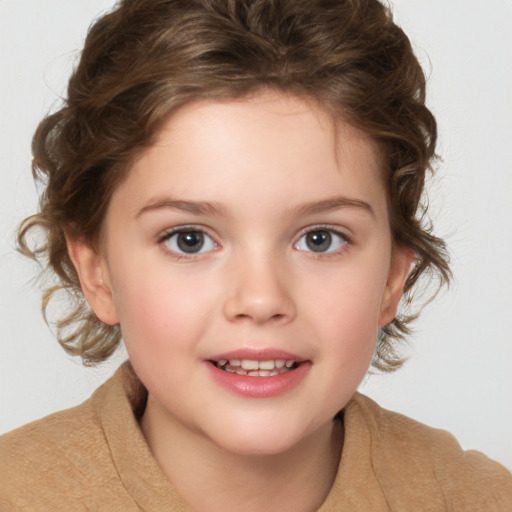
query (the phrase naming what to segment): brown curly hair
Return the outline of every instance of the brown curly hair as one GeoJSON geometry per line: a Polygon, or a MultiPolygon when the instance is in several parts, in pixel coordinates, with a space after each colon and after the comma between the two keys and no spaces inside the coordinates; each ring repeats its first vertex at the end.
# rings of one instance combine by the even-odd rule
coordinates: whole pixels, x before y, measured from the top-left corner
{"type": "MultiPolygon", "coordinates": [[[[133,157],[153,141],[161,124],[177,107],[201,98],[239,98],[265,87],[315,99],[328,111],[368,133],[381,146],[387,183],[391,228],[395,244],[404,244],[416,251],[415,263],[404,288],[405,303],[410,302],[413,288],[423,274],[438,278],[440,283],[448,283],[450,274],[444,242],[433,235],[422,202],[425,177],[435,155],[436,121],[425,105],[425,77],[405,33],[393,22],[390,10],[376,0],[121,0],[114,10],[97,20],[89,30],[79,64],[70,78],[67,97],[61,108],[41,121],[33,140],[33,175],[45,185],[40,201],[40,212],[26,219],[19,227],[18,242],[21,252],[34,258],[44,258],[46,272],[57,276],[57,282],[48,287],[43,296],[43,313],[58,290],[67,292],[72,301],[71,312],[56,322],[59,341],[70,354],[80,355],[86,364],[102,361],[112,353],[121,339],[120,328],[101,323],[89,308],[81,292],[78,276],[67,252],[65,231],[95,246],[112,192],[125,174],[133,157]],[[30,249],[26,236],[36,228],[43,228],[45,243],[30,249]]],[[[404,310],[380,331],[373,366],[390,371],[402,364],[396,349],[414,315],[404,310]]]]}

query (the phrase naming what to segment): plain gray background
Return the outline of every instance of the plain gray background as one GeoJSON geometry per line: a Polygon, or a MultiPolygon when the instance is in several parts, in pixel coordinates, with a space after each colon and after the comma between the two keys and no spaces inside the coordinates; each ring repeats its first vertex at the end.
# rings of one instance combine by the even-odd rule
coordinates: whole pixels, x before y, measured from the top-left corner
{"type": "MultiPolygon", "coordinates": [[[[437,117],[440,129],[439,152],[444,160],[429,192],[437,233],[446,238],[451,248],[455,281],[451,289],[426,308],[410,341],[410,361],[396,374],[370,377],[361,389],[387,407],[454,433],[464,448],[477,448],[512,469],[512,346],[511,337],[512,297],[512,96],[512,0],[398,0],[394,2],[396,18],[410,36],[429,77],[429,105],[437,117]]],[[[39,119],[64,93],[66,80],[83,42],[88,25],[95,16],[112,5],[112,0],[0,0],[0,176],[1,182],[0,313],[0,433],[47,414],[79,403],[113,372],[126,355],[120,351],[108,364],[86,370],[61,350],[39,313],[39,293],[33,279],[36,267],[15,253],[13,240],[16,223],[36,210],[37,196],[30,174],[30,139],[39,119]]]]}

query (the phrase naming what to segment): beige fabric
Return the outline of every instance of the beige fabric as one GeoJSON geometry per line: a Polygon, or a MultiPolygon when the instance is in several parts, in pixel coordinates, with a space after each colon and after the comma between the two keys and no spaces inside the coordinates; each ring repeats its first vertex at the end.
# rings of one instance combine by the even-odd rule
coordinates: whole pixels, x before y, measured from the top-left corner
{"type": "MultiPolygon", "coordinates": [[[[118,371],[115,376],[96,391],[90,399],[78,407],[55,414],[14,431],[0,438],[0,511],[123,511],[189,511],[188,506],[172,487],[150,453],[137,423],[146,399],[146,392],[126,363],[118,371]]],[[[367,397],[356,394],[344,411],[345,445],[336,481],[320,512],[343,511],[360,512],[385,511],[491,511],[512,512],[512,476],[506,469],[477,452],[463,452],[450,434],[427,427],[403,416],[382,409],[367,397]]]]}

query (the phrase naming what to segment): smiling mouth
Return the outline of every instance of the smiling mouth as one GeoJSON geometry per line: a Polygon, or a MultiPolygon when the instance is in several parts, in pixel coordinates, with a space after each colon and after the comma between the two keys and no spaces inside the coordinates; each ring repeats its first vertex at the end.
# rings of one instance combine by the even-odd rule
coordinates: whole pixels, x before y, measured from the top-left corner
{"type": "Polygon", "coordinates": [[[220,369],[229,373],[234,373],[241,376],[258,377],[270,377],[280,375],[291,371],[297,368],[300,364],[299,362],[292,360],[279,359],[263,360],[262,361],[245,359],[229,359],[231,360],[222,359],[217,361],[209,361],[215,366],[220,369]]]}

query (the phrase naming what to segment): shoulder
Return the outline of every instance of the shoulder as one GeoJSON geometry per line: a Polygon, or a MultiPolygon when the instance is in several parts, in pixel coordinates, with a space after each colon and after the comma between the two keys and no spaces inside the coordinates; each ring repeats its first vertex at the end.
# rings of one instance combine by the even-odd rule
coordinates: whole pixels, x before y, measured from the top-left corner
{"type": "Polygon", "coordinates": [[[87,496],[87,489],[111,486],[113,490],[119,485],[117,476],[103,428],[98,414],[112,385],[110,380],[94,393],[92,397],[77,407],[56,413],[10,432],[0,437],[0,510],[71,510],[73,506],[82,508],[86,505],[94,509],[94,505],[87,496]]]}
{"type": "Polygon", "coordinates": [[[483,454],[474,450],[464,451],[454,437],[449,432],[429,427],[403,415],[383,409],[370,399],[357,393],[350,405],[363,417],[370,433],[372,446],[371,455],[376,474],[384,491],[391,499],[404,502],[413,498],[415,493],[426,498],[428,494],[435,493],[439,502],[443,504],[442,510],[468,510],[509,511],[512,506],[512,474],[498,463],[489,459],[483,454]]]}
{"type": "MultiPolygon", "coordinates": [[[[95,431],[96,423],[89,399],[82,404],[76,407],[55,413],[16,429],[0,437],[0,447],[2,455],[8,453],[17,457],[9,459],[9,463],[21,463],[27,456],[34,460],[34,455],[40,455],[42,460],[46,460],[50,452],[54,453],[53,449],[57,449],[62,453],[69,453],[70,446],[76,446],[77,441],[81,444],[87,441],[83,434],[95,431]]],[[[1,468],[4,469],[6,458],[2,457],[1,468]]]]}
{"type": "Polygon", "coordinates": [[[49,416],[20,428],[0,437],[0,504],[8,502],[10,506],[22,506],[25,502],[33,504],[33,498],[28,496],[39,491],[41,507],[44,502],[44,487],[51,487],[64,495],[69,493],[71,498],[77,487],[75,482],[83,480],[84,476],[81,472],[83,464],[76,465],[76,459],[96,450],[99,436],[89,404],[85,403],[78,407],[49,416]]]}

